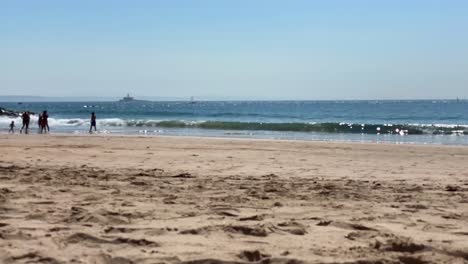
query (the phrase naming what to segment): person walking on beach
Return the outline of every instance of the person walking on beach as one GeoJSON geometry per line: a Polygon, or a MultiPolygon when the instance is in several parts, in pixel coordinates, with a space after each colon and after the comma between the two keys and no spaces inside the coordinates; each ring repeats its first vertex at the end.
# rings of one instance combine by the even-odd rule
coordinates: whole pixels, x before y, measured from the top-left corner
{"type": "Polygon", "coordinates": [[[29,111],[27,111],[22,114],[22,129],[21,127],[20,132],[21,134],[24,128],[25,130],[25,134],[28,134],[29,125],[30,119],[30,115],[29,111]]]}
{"type": "Polygon", "coordinates": [[[9,132],[10,133],[14,134],[14,130],[15,126],[14,120],[13,122],[12,120],[9,126],[10,127],[9,132]]]}
{"type": "Polygon", "coordinates": [[[45,133],[49,133],[50,131],[50,129],[48,123],[48,115],[47,111],[43,111],[42,115],[41,134],[43,130],[45,133]]]}
{"type": "Polygon", "coordinates": [[[92,129],[94,126],[94,130],[96,133],[96,116],[94,112],[92,112],[91,117],[91,119],[89,133],[92,133],[92,129]]]}

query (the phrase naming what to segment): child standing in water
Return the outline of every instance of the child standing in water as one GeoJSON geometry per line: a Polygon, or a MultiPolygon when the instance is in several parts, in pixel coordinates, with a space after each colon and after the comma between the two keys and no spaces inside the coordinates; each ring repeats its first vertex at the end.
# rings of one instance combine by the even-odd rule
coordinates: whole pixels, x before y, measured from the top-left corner
{"type": "Polygon", "coordinates": [[[15,125],[14,121],[11,121],[10,125],[8,126],[10,127],[9,132],[10,133],[14,134],[14,129],[15,125]]]}
{"type": "Polygon", "coordinates": [[[89,133],[92,133],[92,129],[94,126],[94,130],[96,133],[96,116],[94,112],[92,112],[91,116],[91,120],[90,124],[91,123],[89,131],[89,133]]]}

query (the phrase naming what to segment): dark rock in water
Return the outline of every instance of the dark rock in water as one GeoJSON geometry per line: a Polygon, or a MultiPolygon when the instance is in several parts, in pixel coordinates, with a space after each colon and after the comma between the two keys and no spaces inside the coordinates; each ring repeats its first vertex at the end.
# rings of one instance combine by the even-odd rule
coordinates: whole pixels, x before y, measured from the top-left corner
{"type": "MultiPolygon", "coordinates": [[[[23,112],[19,112],[11,110],[10,110],[0,107],[0,116],[5,116],[12,117],[12,118],[21,116],[23,112]]],[[[34,115],[33,111],[32,113],[31,111],[30,114],[34,115]]]]}
{"type": "Polygon", "coordinates": [[[21,113],[10,110],[8,110],[4,108],[0,107],[0,116],[2,116],[17,117],[21,115],[21,113]]]}

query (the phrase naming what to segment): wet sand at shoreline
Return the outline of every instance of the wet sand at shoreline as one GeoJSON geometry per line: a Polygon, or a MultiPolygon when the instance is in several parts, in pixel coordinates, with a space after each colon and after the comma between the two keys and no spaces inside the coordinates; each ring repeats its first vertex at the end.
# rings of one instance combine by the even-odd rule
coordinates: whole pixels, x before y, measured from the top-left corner
{"type": "Polygon", "coordinates": [[[0,135],[0,263],[9,263],[301,263],[468,263],[468,147],[446,146],[372,144],[168,137],[40,135],[0,135]]]}

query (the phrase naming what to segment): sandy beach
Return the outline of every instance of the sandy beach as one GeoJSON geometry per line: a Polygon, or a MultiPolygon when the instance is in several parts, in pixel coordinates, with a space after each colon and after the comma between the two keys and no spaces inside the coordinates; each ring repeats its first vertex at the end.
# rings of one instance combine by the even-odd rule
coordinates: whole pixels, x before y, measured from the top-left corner
{"type": "Polygon", "coordinates": [[[0,135],[0,263],[188,263],[207,264],[230,263],[401,263],[410,264],[433,263],[468,263],[468,147],[447,146],[370,144],[171,137],[40,135],[0,135]]]}

